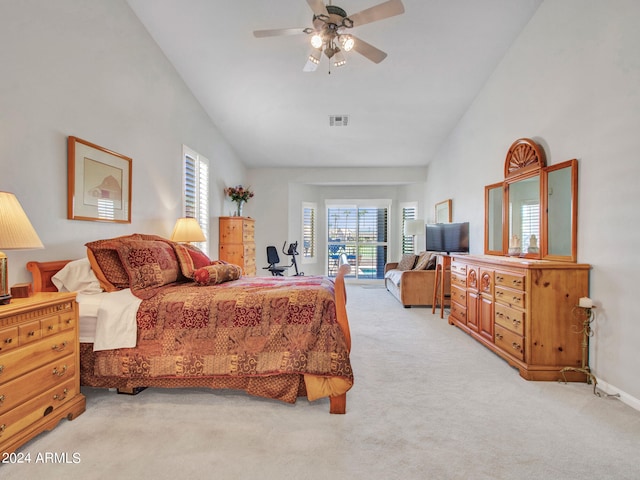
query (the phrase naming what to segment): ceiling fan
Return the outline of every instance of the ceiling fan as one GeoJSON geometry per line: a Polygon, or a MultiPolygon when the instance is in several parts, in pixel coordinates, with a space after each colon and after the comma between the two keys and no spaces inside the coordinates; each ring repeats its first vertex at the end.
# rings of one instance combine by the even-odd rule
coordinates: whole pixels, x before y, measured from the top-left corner
{"type": "Polygon", "coordinates": [[[313,12],[312,27],[302,28],[259,30],[254,31],[254,36],[259,38],[274,36],[304,34],[311,35],[311,49],[304,67],[302,71],[309,72],[315,71],[324,53],[334,66],[339,67],[347,63],[343,52],[354,50],[376,64],[386,59],[387,54],[381,50],[349,33],[352,28],[404,13],[404,6],[401,0],[389,0],[349,16],[344,9],[330,4],[326,6],[322,0],[306,0],[313,12]]]}

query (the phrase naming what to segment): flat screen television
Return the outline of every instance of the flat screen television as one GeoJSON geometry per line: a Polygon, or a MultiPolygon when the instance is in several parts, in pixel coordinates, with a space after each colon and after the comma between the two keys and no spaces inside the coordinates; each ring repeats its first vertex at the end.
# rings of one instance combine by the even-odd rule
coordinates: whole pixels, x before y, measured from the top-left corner
{"type": "Polygon", "coordinates": [[[448,254],[455,253],[469,253],[469,222],[464,222],[460,223],[452,223],[426,224],[426,251],[444,252],[448,254]]]}

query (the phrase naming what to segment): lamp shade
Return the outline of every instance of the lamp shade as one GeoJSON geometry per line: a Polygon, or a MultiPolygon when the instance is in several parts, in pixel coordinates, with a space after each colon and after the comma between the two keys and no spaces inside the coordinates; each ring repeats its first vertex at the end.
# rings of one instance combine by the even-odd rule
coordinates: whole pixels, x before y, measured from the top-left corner
{"type": "Polygon", "coordinates": [[[14,194],[7,192],[0,192],[0,250],[27,249],[44,248],[44,247],[35,230],[14,194]]]}
{"type": "Polygon", "coordinates": [[[424,233],[425,224],[423,219],[412,219],[410,220],[406,220],[404,226],[404,235],[409,236],[420,235],[424,233]]]}
{"type": "Polygon", "coordinates": [[[187,217],[177,219],[171,238],[172,241],[179,242],[202,242],[207,240],[199,224],[195,218],[187,217]]]}

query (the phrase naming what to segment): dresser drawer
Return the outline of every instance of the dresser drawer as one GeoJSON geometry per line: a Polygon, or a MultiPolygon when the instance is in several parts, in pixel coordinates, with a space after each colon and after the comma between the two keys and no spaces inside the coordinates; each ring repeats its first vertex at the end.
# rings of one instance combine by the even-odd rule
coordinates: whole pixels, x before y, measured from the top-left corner
{"type": "Polygon", "coordinates": [[[41,337],[41,326],[39,320],[35,320],[22,324],[20,324],[18,328],[19,332],[19,341],[20,345],[24,345],[31,342],[39,340],[41,337]]]}
{"type": "Polygon", "coordinates": [[[55,361],[75,352],[76,346],[76,341],[75,330],[71,329],[50,337],[45,338],[27,345],[19,349],[0,354],[0,384],[4,383],[44,364],[55,361]]]}
{"type": "Polygon", "coordinates": [[[499,287],[497,286],[495,290],[495,297],[496,301],[521,308],[524,308],[525,304],[525,293],[524,291],[508,289],[504,287],[499,287]]]}
{"type": "Polygon", "coordinates": [[[451,272],[451,287],[456,286],[463,289],[466,289],[467,284],[466,277],[456,273],[451,272]]]}
{"type": "Polygon", "coordinates": [[[499,325],[495,325],[495,344],[504,351],[517,358],[520,360],[524,360],[524,344],[523,337],[511,331],[504,328],[499,325]]]}
{"type": "Polygon", "coordinates": [[[13,327],[7,328],[0,330],[0,353],[6,352],[16,348],[19,346],[19,330],[17,326],[13,327]]]}
{"type": "Polygon", "coordinates": [[[451,293],[450,295],[451,301],[456,303],[463,307],[466,307],[467,301],[466,290],[463,289],[455,285],[451,285],[451,293]]]}
{"type": "Polygon", "coordinates": [[[503,286],[520,290],[525,290],[525,276],[521,275],[496,271],[495,274],[495,282],[496,286],[503,286]]]}
{"type": "Polygon", "coordinates": [[[50,317],[41,320],[41,333],[43,337],[52,335],[56,334],[60,330],[59,317],[58,315],[50,317]]]}
{"type": "Polygon", "coordinates": [[[467,266],[464,264],[455,261],[451,261],[451,273],[453,274],[457,274],[463,277],[466,277],[467,270],[467,266]]]}
{"type": "Polygon", "coordinates": [[[63,405],[67,400],[72,398],[78,393],[75,386],[76,382],[73,378],[56,386],[7,412],[0,415],[0,445],[5,440],[29,426],[45,416],[52,414],[55,410],[63,405]]]}
{"type": "Polygon", "coordinates": [[[243,242],[253,242],[255,237],[254,233],[255,227],[255,226],[254,222],[249,221],[245,220],[243,223],[243,232],[242,234],[243,242]]]}
{"type": "Polygon", "coordinates": [[[464,307],[452,301],[451,306],[451,316],[455,319],[464,324],[466,324],[467,320],[467,309],[464,307]]]}
{"type": "Polygon", "coordinates": [[[524,327],[525,313],[496,303],[495,306],[495,323],[520,335],[524,335],[524,327]]]}
{"type": "Polygon", "coordinates": [[[27,398],[38,392],[49,389],[75,376],[75,356],[72,354],[65,358],[52,362],[26,374],[0,385],[0,415],[22,403],[26,397],[27,398]]]}

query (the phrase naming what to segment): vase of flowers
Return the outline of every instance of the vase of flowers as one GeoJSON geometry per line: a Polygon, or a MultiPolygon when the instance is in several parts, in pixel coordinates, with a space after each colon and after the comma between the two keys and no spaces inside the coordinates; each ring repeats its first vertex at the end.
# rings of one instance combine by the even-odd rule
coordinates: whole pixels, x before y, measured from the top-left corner
{"type": "Polygon", "coordinates": [[[229,187],[225,188],[225,193],[231,200],[237,203],[236,216],[242,216],[242,212],[243,206],[248,200],[254,196],[254,194],[249,188],[245,188],[241,185],[238,185],[234,187],[229,187]]]}

